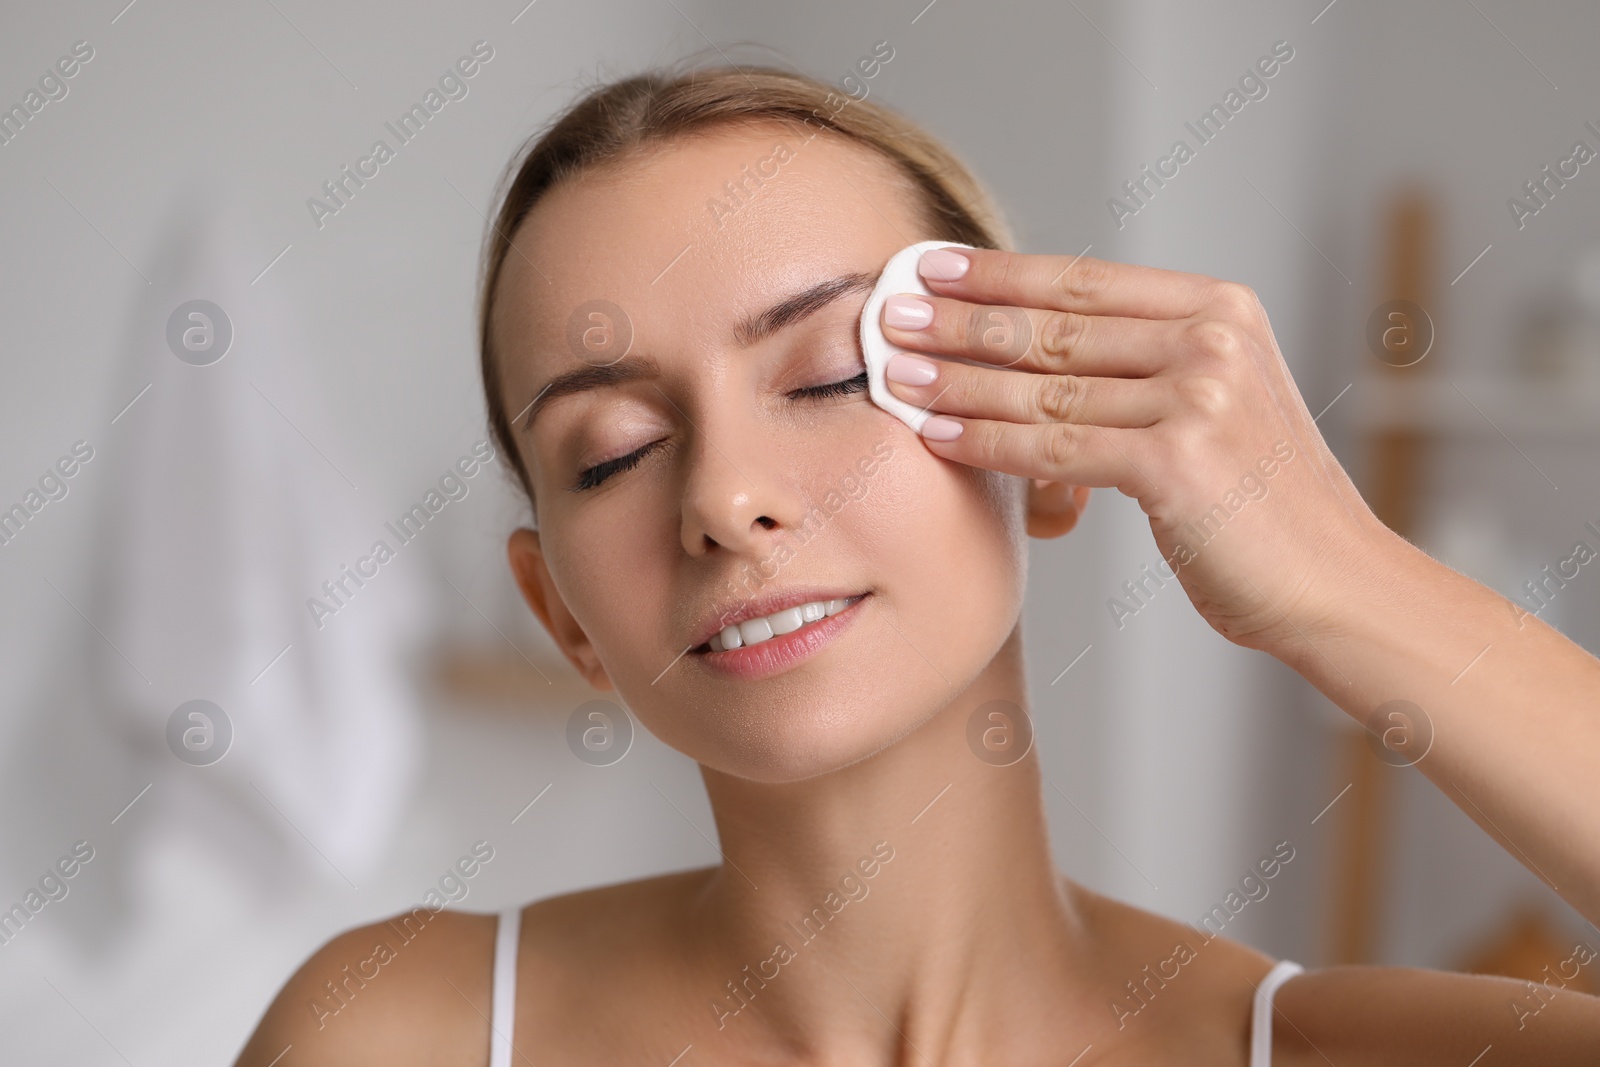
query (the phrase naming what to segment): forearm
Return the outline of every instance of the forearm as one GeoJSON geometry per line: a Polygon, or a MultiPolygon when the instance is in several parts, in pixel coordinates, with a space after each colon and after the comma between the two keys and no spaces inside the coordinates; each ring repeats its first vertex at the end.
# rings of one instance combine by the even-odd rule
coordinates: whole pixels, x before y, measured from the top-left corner
{"type": "Polygon", "coordinates": [[[1548,625],[1495,592],[1437,562],[1400,537],[1390,534],[1359,562],[1362,573],[1323,618],[1294,627],[1273,652],[1364,725],[1379,706],[1393,700],[1408,700],[1422,709],[1433,730],[1433,743],[1416,765],[1469,816],[1590,920],[1600,923],[1600,662],[1548,625]]]}

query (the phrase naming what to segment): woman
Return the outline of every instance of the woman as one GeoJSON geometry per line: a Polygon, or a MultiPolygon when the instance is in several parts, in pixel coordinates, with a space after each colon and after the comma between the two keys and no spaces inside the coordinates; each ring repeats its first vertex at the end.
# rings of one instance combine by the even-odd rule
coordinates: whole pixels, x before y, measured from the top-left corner
{"type": "Polygon", "coordinates": [[[1340,967],[1299,975],[1248,947],[1089,892],[1052,868],[1033,752],[1003,768],[975,756],[968,733],[1027,705],[1020,627],[1029,537],[1060,537],[1073,529],[1095,485],[1135,496],[1196,609],[1227,639],[1286,661],[1359,721],[1394,698],[1426,708],[1437,736],[1420,769],[1590,919],[1600,918],[1600,820],[1592,766],[1600,745],[1600,664],[1533,616],[1428,557],[1376,521],[1318,434],[1250,289],[1204,277],[1072,257],[1016,254],[989,200],[951,153],[895,113],[775,69],[717,70],[630,79],[598,89],[563,115],[517,165],[489,240],[480,312],[483,368],[491,425],[533,506],[537,526],[510,535],[509,560],[525,598],[576,669],[599,690],[615,690],[647,729],[700,763],[720,836],[722,864],[543,900],[500,917],[443,911],[412,941],[381,923],[334,937],[289,980],[243,1053],[240,1064],[461,1064],[504,1063],[1344,1064],[1594,1063],[1600,1046],[1600,1001],[1568,990],[1530,1000],[1524,982],[1402,969],[1340,967]],[[932,299],[889,301],[882,327],[891,343],[931,357],[896,357],[894,393],[935,413],[919,437],[868,398],[857,323],[875,277],[896,250],[930,238],[979,247],[922,256],[932,299]],[[1271,495],[1233,514],[1226,537],[1186,544],[1188,525],[1270,468],[1271,495]],[[839,508],[814,507],[849,478],[871,485],[839,508]]]}

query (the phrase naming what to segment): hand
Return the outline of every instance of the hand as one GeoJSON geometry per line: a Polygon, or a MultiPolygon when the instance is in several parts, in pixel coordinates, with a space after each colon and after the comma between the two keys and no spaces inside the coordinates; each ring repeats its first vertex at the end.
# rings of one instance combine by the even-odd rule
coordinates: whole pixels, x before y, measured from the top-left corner
{"type": "MultiPolygon", "coordinates": [[[[943,458],[1035,479],[1035,501],[1074,515],[1089,487],[1114,487],[1140,502],[1165,564],[1153,570],[1166,580],[1175,575],[1204,619],[1231,642],[1268,651],[1297,643],[1369,574],[1371,552],[1397,539],[1372,513],[1328,450],[1284,363],[1263,307],[1249,287],[1203,276],[1088,259],[976,249],[942,249],[925,253],[919,268],[935,297],[891,297],[883,316],[885,338],[902,349],[965,357],[994,367],[898,355],[889,363],[890,387],[899,397],[937,413],[922,430],[927,447],[943,458]],[[896,315],[895,307],[908,299],[931,306],[931,313],[896,315]]],[[[1048,519],[1035,519],[1029,533],[1050,535],[1048,519]]]]}

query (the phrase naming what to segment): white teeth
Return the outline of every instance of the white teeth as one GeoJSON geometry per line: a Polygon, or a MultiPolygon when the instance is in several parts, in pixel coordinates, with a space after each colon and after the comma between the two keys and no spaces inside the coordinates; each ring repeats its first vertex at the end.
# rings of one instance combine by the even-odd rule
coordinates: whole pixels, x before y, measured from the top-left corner
{"type": "Polygon", "coordinates": [[[760,644],[774,636],[791,633],[806,625],[841,612],[860,597],[812,602],[726,627],[707,642],[710,651],[717,652],[760,644]]]}
{"type": "Polygon", "coordinates": [[[796,607],[782,610],[766,618],[773,634],[780,635],[792,632],[799,629],[804,623],[800,608],[796,607]]]}

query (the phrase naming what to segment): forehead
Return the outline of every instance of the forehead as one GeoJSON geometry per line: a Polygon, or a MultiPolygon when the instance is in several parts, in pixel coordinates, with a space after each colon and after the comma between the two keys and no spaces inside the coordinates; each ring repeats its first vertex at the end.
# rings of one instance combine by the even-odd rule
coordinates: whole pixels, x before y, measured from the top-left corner
{"type": "Polygon", "coordinates": [[[849,271],[876,271],[899,248],[929,237],[913,187],[886,158],[841,137],[780,123],[705,132],[648,150],[620,165],[584,172],[547,193],[518,229],[505,259],[491,326],[512,405],[516,407],[517,385],[546,377],[576,362],[566,342],[569,328],[600,300],[616,306],[637,334],[665,335],[685,344],[727,343],[737,321],[808,284],[849,271]]]}

